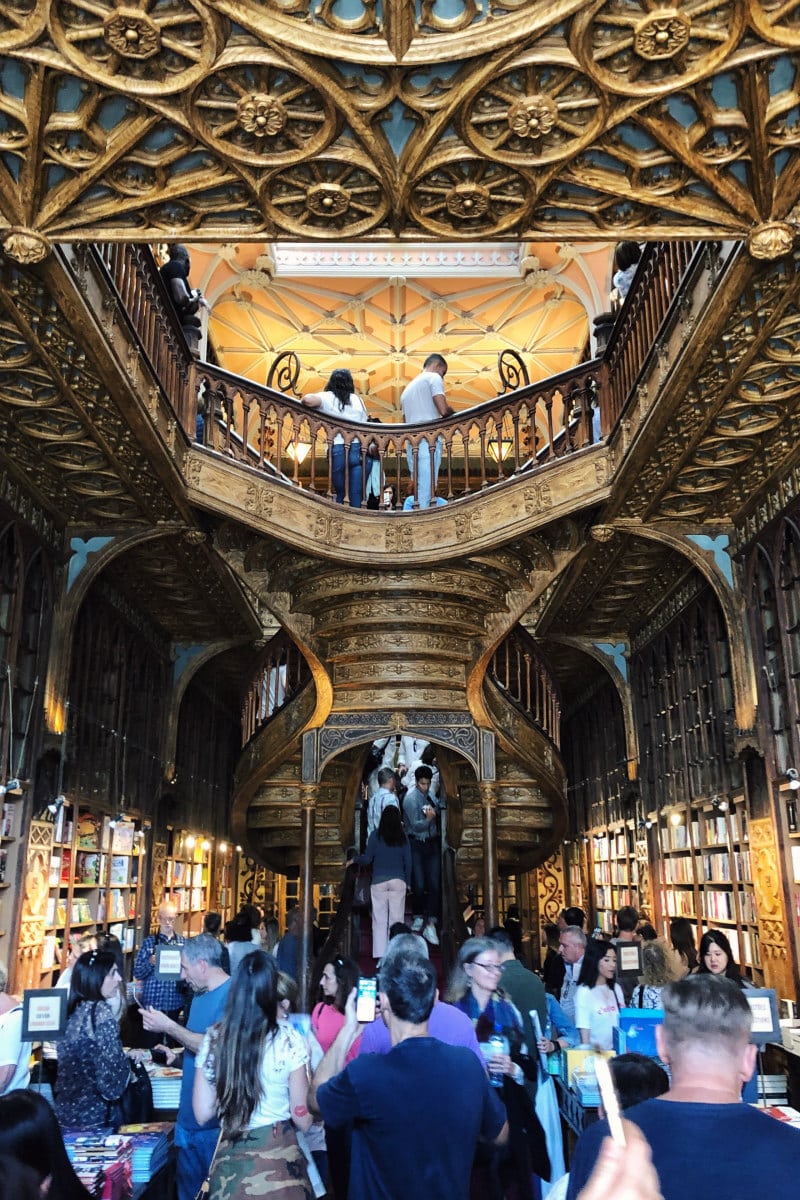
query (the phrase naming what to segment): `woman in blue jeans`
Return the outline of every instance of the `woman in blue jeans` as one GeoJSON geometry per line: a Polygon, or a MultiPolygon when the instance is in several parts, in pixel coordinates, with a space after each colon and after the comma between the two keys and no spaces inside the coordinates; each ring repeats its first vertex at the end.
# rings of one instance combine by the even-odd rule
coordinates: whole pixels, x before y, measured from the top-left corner
{"type": "MultiPolygon", "coordinates": [[[[346,369],[337,369],[332,372],[324,391],[305,395],[301,402],[308,407],[318,409],[327,416],[362,423],[368,422],[368,415],[363,400],[355,393],[352,373],[346,369]]],[[[343,504],[345,492],[345,467],[347,471],[349,504],[353,508],[361,508],[363,492],[363,469],[361,443],[355,438],[347,447],[343,434],[337,433],[334,437],[332,449],[332,480],[337,504],[343,504]]]]}

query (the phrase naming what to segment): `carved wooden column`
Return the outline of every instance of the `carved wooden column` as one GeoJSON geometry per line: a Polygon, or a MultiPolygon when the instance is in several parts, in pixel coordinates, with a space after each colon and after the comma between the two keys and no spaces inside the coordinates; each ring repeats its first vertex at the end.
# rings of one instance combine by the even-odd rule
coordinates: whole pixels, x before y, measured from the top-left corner
{"type": "Polygon", "coordinates": [[[484,916],[487,930],[498,923],[499,881],[496,820],[497,796],[494,784],[482,783],[480,787],[483,823],[484,871],[484,916]]]}
{"type": "Polygon", "coordinates": [[[300,977],[298,981],[301,999],[307,1001],[310,984],[311,965],[313,954],[313,877],[317,787],[313,785],[303,785],[301,792],[301,847],[300,880],[301,913],[302,925],[300,955],[300,977]]]}

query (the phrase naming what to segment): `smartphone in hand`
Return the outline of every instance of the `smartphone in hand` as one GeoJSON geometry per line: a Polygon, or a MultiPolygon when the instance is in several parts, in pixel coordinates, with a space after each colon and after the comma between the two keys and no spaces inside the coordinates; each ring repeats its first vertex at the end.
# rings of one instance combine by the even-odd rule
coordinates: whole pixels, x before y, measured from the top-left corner
{"type": "Polygon", "coordinates": [[[356,1018],[361,1023],[366,1023],[374,1021],[376,1013],[377,997],[377,977],[359,977],[356,999],[356,1018]]]}

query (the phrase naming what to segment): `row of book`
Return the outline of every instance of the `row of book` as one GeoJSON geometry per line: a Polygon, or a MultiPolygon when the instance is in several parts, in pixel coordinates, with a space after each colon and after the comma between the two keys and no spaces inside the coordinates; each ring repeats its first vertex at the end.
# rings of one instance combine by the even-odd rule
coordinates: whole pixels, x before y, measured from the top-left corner
{"type": "Polygon", "coordinates": [[[178,912],[182,913],[201,910],[205,907],[205,890],[199,887],[191,889],[185,888],[171,889],[168,898],[175,906],[178,912]]]}
{"type": "MultiPolygon", "coordinates": [[[[117,821],[112,824],[111,818],[88,809],[79,809],[77,819],[77,849],[109,851],[113,854],[133,855],[135,851],[135,824],[131,821],[117,821]]],[[[53,839],[55,845],[70,847],[75,833],[74,822],[74,808],[70,805],[63,805],[56,814],[53,839]]]]}
{"type": "Polygon", "coordinates": [[[109,856],[99,851],[80,851],[76,853],[73,873],[72,851],[68,848],[62,848],[60,853],[51,854],[49,873],[49,887],[67,886],[73,880],[75,884],[90,885],[104,885],[108,881],[111,885],[126,886],[130,883],[135,886],[138,875],[138,858],[133,859],[126,855],[113,855],[109,856]]]}
{"type": "Polygon", "coordinates": [[[123,1126],[120,1131],[120,1135],[129,1138],[132,1144],[132,1181],[134,1186],[148,1182],[160,1170],[165,1166],[168,1160],[173,1126],[170,1122],[153,1122],[146,1124],[135,1124],[123,1126]]]}
{"type": "Polygon", "coordinates": [[[629,870],[629,864],[627,860],[609,862],[595,861],[593,865],[595,882],[599,884],[627,885],[631,884],[635,886],[638,880],[638,866],[635,860],[631,860],[629,870]]]}
{"type": "Polygon", "coordinates": [[[170,887],[186,886],[198,888],[204,887],[208,881],[208,865],[199,862],[192,864],[177,860],[167,859],[165,886],[170,887]]]}

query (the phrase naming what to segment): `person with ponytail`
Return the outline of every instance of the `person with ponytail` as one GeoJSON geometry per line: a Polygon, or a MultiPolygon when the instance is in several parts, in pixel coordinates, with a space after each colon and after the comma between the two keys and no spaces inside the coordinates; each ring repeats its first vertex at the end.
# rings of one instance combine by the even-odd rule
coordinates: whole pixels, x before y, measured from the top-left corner
{"type": "MultiPolygon", "coordinates": [[[[355,387],[351,371],[341,368],[333,371],[323,392],[305,394],[301,403],[308,407],[318,409],[325,415],[337,419],[342,418],[351,422],[366,423],[369,419],[365,403],[355,392],[355,387]]],[[[335,433],[332,446],[332,481],[336,502],[341,505],[344,501],[345,489],[345,466],[347,466],[349,504],[351,508],[361,508],[363,495],[363,466],[361,442],[353,438],[346,453],[345,439],[342,433],[335,433]]]]}
{"type": "Polygon", "coordinates": [[[257,948],[243,960],[231,983],[222,1021],[207,1032],[196,1060],[193,1107],[196,1120],[202,1124],[218,1116],[222,1133],[210,1173],[209,1200],[240,1200],[267,1192],[275,1200],[313,1200],[303,1154],[297,1143],[296,1130],[305,1131],[313,1124],[308,1107],[308,1053],[302,1036],[288,1023],[278,1019],[278,971],[273,957],[257,948]]]}

